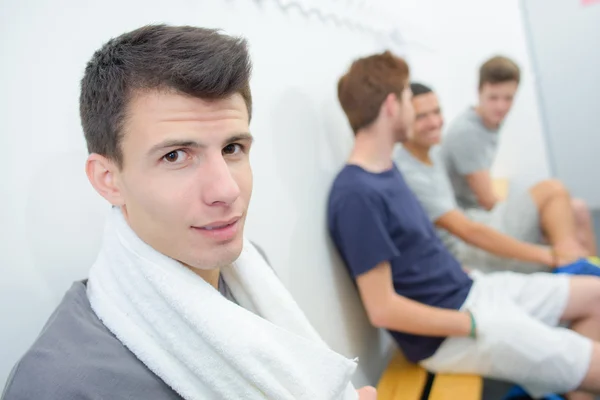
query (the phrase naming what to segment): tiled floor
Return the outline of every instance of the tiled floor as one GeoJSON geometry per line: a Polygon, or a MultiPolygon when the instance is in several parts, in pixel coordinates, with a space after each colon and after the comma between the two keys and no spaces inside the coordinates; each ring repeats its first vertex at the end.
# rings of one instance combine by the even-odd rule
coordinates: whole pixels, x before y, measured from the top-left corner
{"type": "Polygon", "coordinates": [[[486,379],[484,382],[484,389],[483,393],[482,400],[501,400],[506,394],[513,385],[509,383],[498,381],[490,380],[486,379]]]}

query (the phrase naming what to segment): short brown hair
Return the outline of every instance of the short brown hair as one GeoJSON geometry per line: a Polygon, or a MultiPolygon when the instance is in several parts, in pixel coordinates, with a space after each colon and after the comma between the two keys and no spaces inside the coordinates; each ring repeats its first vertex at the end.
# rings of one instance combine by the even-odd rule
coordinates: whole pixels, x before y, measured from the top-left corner
{"type": "Polygon", "coordinates": [[[151,90],[173,90],[184,95],[207,99],[221,99],[237,93],[241,93],[251,117],[252,101],[249,83],[251,64],[245,40],[225,35],[216,30],[185,26],[149,25],[124,34],[107,42],[96,52],[88,63],[81,83],[80,106],[80,117],[89,153],[101,154],[115,162],[121,168],[123,164],[123,156],[120,146],[128,102],[136,91],[151,90]]]}
{"type": "Polygon", "coordinates": [[[498,83],[502,83],[512,81],[520,82],[520,70],[517,64],[512,60],[506,57],[500,56],[495,56],[485,62],[480,68],[479,85],[479,89],[481,89],[485,83],[495,84],[498,83]]]}
{"type": "Polygon", "coordinates": [[[345,113],[354,132],[369,125],[378,117],[381,105],[390,93],[394,93],[400,98],[404,89],[408,85],[409,73],[409,68],[406,62],[388,51],[382,53],[359,59],[353,62],[349,70],[338,82],[338,99],[345,113]]]}

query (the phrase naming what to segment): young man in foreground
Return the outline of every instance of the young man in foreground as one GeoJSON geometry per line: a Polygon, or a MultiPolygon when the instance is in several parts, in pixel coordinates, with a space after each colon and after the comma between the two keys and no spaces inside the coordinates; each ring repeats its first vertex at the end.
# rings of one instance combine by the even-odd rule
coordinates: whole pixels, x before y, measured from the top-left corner
{"type": "Polygon", "coordinates": [[[575,225],[568,198],[552,207],[543,209],[540,221],[543,226],[529,227],[522,224],[522,216],[518,215],[518,207],[514,210],[510,207],[514,202],[507,204],[502,213],[479,211],[477,221],[463,212],[456,203],[453,190],[436,146],[440,143],[443,124],[443,118],[437,95],[427,86],[414,82],[411,87],[415,119],[410,135],[404,143],[396,148],[394,158],[409,186],[415,194],[431,220],[436,226],[444,244],[464,265],[471,266],[485,272],[507,270],[518,272],[540,272],[569,263],[587,255],[585,249],[578,245],[575,225]],[[542,232],[548,238],[550,247],[542,246],[542,232]],[[561,253],[562,249],[569,249],[568,255],[561,253]]]}
{"type": "Polygon", "coordinates": [[[466,275],[460,264],[443,246],[426,214],[392,161],[392,152],[396,143],[405,141],[414,119],[407,64],[402,60],[386,52],[355,61],[338,83],[338,97],[356,136],[354,147],[348,161],[334,181],[328,203],[328,227],[333,240],[356,283],[366,311],[373,325],[388,329],[408,359],[436,372],[473,373],[519,383],[533,395],[569,392],[569,399],[592,399],[591,393],[600,394],[600,327],[600,278],[541,274],[524,275],[510,272],[466,275]],[[561,321],[568,321],[573,330],[557,327],[561,321]]]}
{"type": "MultiPolygon", "coordinates": [[[[96,52],[86,68],[81,88],[80,111],[89,153],[86,170],[90,183],[112,206],[102,247],[87,281],[74,283],[36,341],[19,363],[5,388],[4,399],[222,399],[356,399],[358,395],[349,382],[357,363],[329,350],[254,246],[243,237],[244,225],[252,190],[252,173],[248,159],[253,137],[248,133],[252,104],[249,82],[251,65],[245,42],[205,28],[157,26],[144,27],[112,39],[96,52]]],[[[360,399],[375,399],[374,388],[362,389],[360,399]]]]}
{"type": "MultiPolygon", "coordinates": [[[[520,70],[515,62],[505,57],[498,56],[490,59],[481,66],[479,80],[479,105],[468,109],[451,122],[443,141],[441,153],[453,186],[458,206],[476,217],[478,209],[502,213],[509,213],[523,228],[534,232],[537,227],[544,223],[542,214],[553,214],[555,209],[564,209],[564,203],[569,202],[571,209],[570,213],[562,218],[575,218],[578,241],[588,255],[596,255],[596,242],[591,215],[586,204],[582,200],[572,199],[563,184],[556,180],[545,180],[533,186],[525,193],[519,194],[514,198],[511,194],[506,201],[500,201],[496,196],[493,189],[490,170],[497,153],[499,137],[501,126],[511,108],[520,80],[520,70]]],[[[563,249],[569,252],[576,249],[563,249]]]]}

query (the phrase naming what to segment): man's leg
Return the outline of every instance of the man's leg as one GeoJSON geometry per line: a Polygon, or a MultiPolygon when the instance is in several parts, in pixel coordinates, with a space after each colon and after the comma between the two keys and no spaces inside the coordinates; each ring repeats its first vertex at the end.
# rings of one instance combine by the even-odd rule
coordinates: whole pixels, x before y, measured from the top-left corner
{"type": "MultiPolygon", "coordinates": [[[[568,303],[561,319],[566,322],[570,322],[571,329],[595,341],[591,361],[586,375],[581,385],[582,390],[594,393],[600,393],[600,343],[597,342],[600,340],[600,278],[579,276],[573,276],[570,280],[570,293],[568,303]]],[[[584,392],[573,392],[567,396],[569,400],[593,400],[594,396],[584,392]]]]}
{"type": "Polygon", "coordinates": [[[573,198],[571,202],[572,207],[575,217],[575,221],[576,229],[579,241],[587,251],[589,255],[597,255],[596,238],[594,231],[593,222],[589,208],[585,202],[581,199],[573,198]]]}
{"type": "MultiPolygon", "coordinates": [[[[527,275],[506,272],[477,276],[464,308],[472,311],[477,322],[477,338],[448,338],[434,356],[420,363],[426,368],[435,372],[474,373],[497,379],[514,382],[524,387],[531,395],[540,397],[548,393],[562,393],[582,387],[587,391],[600,394],[600,371],[599,344],[569,329],[557,327],[562,317],[571,319],[591,336],[596,336],[596,316],[600,307],[600,278],[590,277],[572,277],[544,273],[527,275]]],[[[585,400],[586,393],[573,393],[585,400]]]]}
{"type": "Polygon", "coordinates": [[[564,186],[558,180],[545,180],[532,187],[529,191],[539,211],[542,230],[543,230],[548,240],[557,253],[561,254],[566,262],[570,261],[583,256],[590,255],[587,250],[580,242],[578,238],[574,214],[571,202],[572,200],[570,195],[564,186]]]}

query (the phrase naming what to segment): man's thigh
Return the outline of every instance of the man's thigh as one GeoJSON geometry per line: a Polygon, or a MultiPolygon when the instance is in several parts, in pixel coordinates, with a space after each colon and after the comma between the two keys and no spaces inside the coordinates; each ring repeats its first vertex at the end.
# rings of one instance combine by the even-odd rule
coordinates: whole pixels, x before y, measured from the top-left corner
{"type": "Polygon", "coordinates": [[[583,318],[592,317],[600,318],[600,278],[593,276],[569,276],[569,294],[565,308],[561,316],[561,320],[565,322],[575,321],[583,318]]]}
{"type": "Polygon", "coordinates": [[[556,326],[560,323],[567,308],[572,294],[571,275],[543,273],[523,274],[512,272],[501,272],[486,275],[482,277],[484,290],[499,299],[504,297],[514,303],[524,313],[549,326],[556,326]]]}
{"type": "Polygon", "coordinates": [[[578,387],[587,372],[592,350],[591,341],[568,329],[550,326],[528,314],[515,303],[505,302],[484,294],[473,299],[469,307],[473,308],[477,320],[478,334],[477,339],[463,338],[448,338],[434,356],[422,362],[424,367],[434,372],[465,373],[478,374],[491,378],[514,382],[525,387],[530,394],[538,396],[553,392],[562,393],[570,391],[578,387]]]}
{"type": "Polygon", "coordinates": [[[519,240],[531,243],[543,244],[544,240],[540,220],[539,211],[530,193],[527,191],[508,197],[505,201],[500,202],[490,213],[489,226],[519,240]]]}

